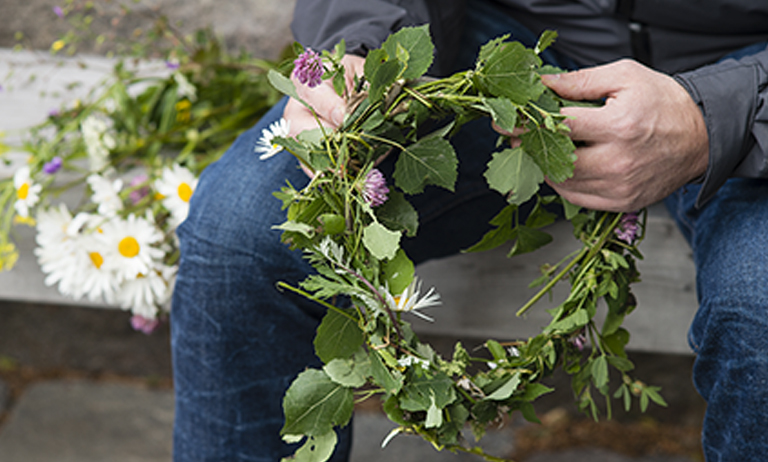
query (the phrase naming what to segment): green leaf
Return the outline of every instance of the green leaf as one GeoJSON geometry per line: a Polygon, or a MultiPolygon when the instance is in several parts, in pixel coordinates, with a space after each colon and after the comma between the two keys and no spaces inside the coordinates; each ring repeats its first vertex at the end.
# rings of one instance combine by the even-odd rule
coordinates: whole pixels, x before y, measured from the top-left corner
{"type": "Polygon", "coordinates": [[[280,434],[316,436],[321,437],[332,431],[334,426],[345,426],[351,418],[354,406],[353,390],[333,382],[322,370],[308,369],[298,375],[286,392],[283,402],[285,422],[280,434]]]}
{"type": "Polygon", "coordinates": [[[483,102],[489,111],[493,120],[499,128],[507,132],[512,133],[516,126],[518,118],[517,117],[517,108],[508,98],[484,98],[483,102]]]}
{"type": "Polygon", "coordinates": [[[299,97],[294,84],[290,79],[273,69],[268,70],[267,77],[271,85],[276,89],[282,93],[297,100],[307,107],[311,107],[306,102],[299,97]]]}
{"type": "Polygon", "coordinates": [[[476,252],[489,250],[497,247],[515,238],[517,234],[515,229],[512,226],[515,219],[518,206],[514,204],[505,206],[495,217],[491,219],[490,224],[497,227],[484,235],[480,242],[463,251],[466,252],[476,252]]]}
{"type": "Polygon", "coordinates": [[[613,353],[622,357],[626,357],[625,348],[630,339],[630,334],[625,328],[618,328],[614,333],[603,337],[603,341],[606,347],[613,353]]]}
{"type": "Polygon", "coordinates": [[[513,256],[531,252],[536,250],[548,244],[553,240],[552,236],[547,233],[525,226],[520,225],[516,228],[517,234],[517,239],[512,249],[507,256],[513,256]]]}
{"type": "Polygon", "coordinates": [[[395,191],[391,191],[388,195],[388,200],[383,204],[375,209],[375,213],[380,222],[393,231],[405,231],[409,237],[414,237],[418,229],[418,214],[416,210],[405,197],[402,193],[395,191]]]}
{"type": "Polygon", "coordinates": [[[344,231],[346,226],[344,218],[340,215],[332,213],[327,213],[319,216],[318,220],[323,226],[323,230],[325,234],[331,235],[335,235],[340,233],[344,231]]]}
{"type": "Polygon", "coordinates": [[[404,250],[399,249],[394,257],[383,264],[383,276],[388,285],[390,292],[394,294],[401,294],[414,279],[415,269],[413,262],[407,256],[404,250]]]}
{"type": "Polygon", "coordinates": [[[562,198],[562,203],[564,211],[564,215],[565,219],[570,221],[581,211],[581,207],[570,203],[566,199],[562,198]]]}
{"type": "Polygon", "coordinates": [[[428,25],[415,27],[405,27],[401,29],[387,38],[382,47],[390,57],[395,56],[404,60],[406,66],[402,76],[405,80],[418,78],[425,74],[433,62],[434,48],[430,37],[428,25]]]}
{"type": "Polygon", "coordinates": [[[272,230],[273,229],[291,232],[296,232],[300,233],[309,238],[312,238],[314,235],[314,228],[304,223],[293,221],[287,221],[279,225],[272,226],[272,230]]]}
{"type": "Polygon", "coordinates": [[[375,257],[380,260],[389,259],[394,258],[399,248],[399,244],[401,232],[395,231],[391,231],[381,224],[377,222],[373,222],[363,230],[363,242],[365,246],[371,253],[375,257]]]}
{"type": "Polygon", "coordinates": [[[618,370],[622,372],[626,372],[630,371],[634,369],[634,364],[629,360],[625,358],[617,356],[608,356],[607,358],[609,364],[618,370]]]}
{"type": "MultiPolygon", "coordinates": [[[[338,358],[345,359],[350,357],[360,348],[363,343],[364,339],[363,333],[360,329],[357,322],[350,318],[341,314],[334,310],[329,310],[324,317],[318,329],[314,341],[315,351],[317,355],[324,363],[328,363],[334,359],[338,358]]],[[[350,309],[349,313],[354,313],[350,309]]]]}
{"type": "Polygon", "coordinates": [[[454,149],[448,141],[439,137],[427,137],[408,147],[400,153],[395,167],[394,176],[396,185],[407,194],[417,194],[423,192],[425,185],[435,185],[453,191],[457,176],[457,169],[458,161],[454,149]]]}
{"type": "Polygon", "coordinates": [[[609,377],[608,372],[608,363],[606,358],[603,354],[594,359],[591,364],[591,369],[594,385],[595,383],[596,388],[601,389],[607,385],[609,377]]]}
{"type": "Polygon", "coordinates": [[[536,54],[540,54],[554,42],[558,36],[557,32],[553,30],[545,30],[541,35],[536,46],[534,50],[536,54]]]}
{"type": "Polygon", "coordinates": [[[517,373],[504,382],[505,383],[490,394],[484,398],[484,400],[499,401],[503,401],[507,399],[512,396],[517,389],[521,381],[520,377],[520,373],[517,373]]]}
{"type": "Polygon", "coordinates": [[[356,355],[354,359],[334,359],[323,367],[324,371],[334,382],[347,387],[356,388],[363,386],[366,382],[370,371],[370,361],[366,355],[356,355]]]}
{"type": "Polygon", "coordinates": [[[297,450],[293,457],[281,459],[281,462],[325,462],[330,458],[337,443],[337,434],[332,430],[324,435],[316,436],[310,436],[302,447],[297,450]]]}
{"type": "Polygon", "coordinates": [[[545,394],[550,393],[554,391],[554,389],[539,383],[529,383],[525,385],[525,390],[523,395],[523,399],[530,402],[545,394]]]}
{"type": "Polygon", "coordinates": [[[425,422],[425,428],[436,428],[441,426],[443,422],[442,410],[437,407],[434,396],[432,396],[430,401],[432,401],[430,406],[427,410],[427,416],[425,422]]]}
{"type": "Polygon", "coordinates": [[[568,136],[560,132],[554,132],[542,127],[538,127],[520,135],[522,147],[540,167],[544,175],[556,183],[561,183],[573,175],[574,165],[576,159],[574,144],[568,136]]]}
{"type": "Polygon", "coordinates": [[[497,97],[505,97],[519,105],[526,105],[530,100],[535,100],[543,93],[545,89],[536,70],[541,64],[540,58],[530,49],[518,42],[506,42],[497,44],[494,50],[488,52],[486,62],[475,74],[475,78],[478,85],[485,94],[497,97]]]}
{"type": "Polygon", "coordinates": [[[499,37],[492,39],[482,46],[478,54],[477,63],[477,67],[478,69],[482,68],[488,60],[492,59],[494,55],[502,50],[501,44],[507,40],[510,36],[510,34],[506,34],[499,37]]]}
{"type": "Polygon", "coordinates": [[[488,167],[484,175],[488,183],[489,187],[506,196],[509,192],[508,201],[513,204],[520,205],[526,202],[538,192],[540,183],[544,182],[544,175],[539,167],[528,154],[518,147],[513,149],[506,149],[500,152],[494,153],[492,160],[488,163],[488,167]]]}
{"type": "Polygon", "coordinates": [[[519,405],[521,413],[525,419],[525,420],[529,422],[538,424],[542,424],[542,423],[536,414],[534,406],[529,402],[523,402],[519,405]]]}
{"type": "Polygon", "coordinates": [[[498,342],[494,340],[487,340],[485,345],[493,357],[497,361],[501,361],[507,358],[506,352],[503,346],[498,342]]]}
{"type": "Polygon", "coordinates": [[[652,386],[646,386],[643,390],[643,394],[647,394],[650,399],[657,404],[663,407],[667,407],[668,405],[661,395],[658,393],[661,389],[660,387],[652,386]]]}
{"type": "Polygon", "coordinates": [[[405,64],[397,59],[397,47],[395,45],[391,52],[381,49],[371,50],[367,56],[364,65],[364,74],[369,83],[368,94],[369,92],[369,101],[374,102],[380,100],[387,91],[395,82],[401,74],[405,64]]]}
{"type": "Polygon", "coordinates": [[[568,332],[573,332],[577,329],[586,325],[589,321],[589,317],[587,311],[584,309],[580,309],[565,318],[550,324],[545,330],[547,332],[557,331],[568,332]]]}
{"type": "Polygon", "coordinates": [[[410,411],[427,411],[434,404],[441,410],[456,400],[456,396],[453,381],[446,375],[442,373],[437,373],[433,378],[427,375],[417,376],[405,384],[401,393],[400,404],[401,408],[410,411]]]}
{"type": "Polygon", "coordinates": [[[399,393],[403,385],[403,376],[399,372],[391,370],[387,368],[378,354],[372,354],[368,356],[371,360],[371,373],[376,383],[384,389],[388,393],[393,395],[399,393]]]}

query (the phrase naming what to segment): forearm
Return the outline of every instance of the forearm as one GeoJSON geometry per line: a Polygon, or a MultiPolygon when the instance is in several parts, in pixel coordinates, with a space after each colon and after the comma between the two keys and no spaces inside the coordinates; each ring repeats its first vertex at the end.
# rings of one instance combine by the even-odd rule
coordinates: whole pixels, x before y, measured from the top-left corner
{"type": "Polygon", "coordinates": [[[709,163],[697,201],[697,207],[709,200],[729,177],[736,176],[758,178],[768,178],[768,114],[768,49],[737,60],[730,59],[692,71],[674,76],[686,89],[702,111],[709,136],[709,163]]]}

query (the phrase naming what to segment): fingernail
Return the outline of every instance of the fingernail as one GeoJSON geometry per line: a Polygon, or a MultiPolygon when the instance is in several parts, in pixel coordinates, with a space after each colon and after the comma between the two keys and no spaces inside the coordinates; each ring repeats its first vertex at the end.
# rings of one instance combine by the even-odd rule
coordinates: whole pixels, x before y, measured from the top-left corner
{"type": "Polygon", "coordinates": [[[338,107],[333,110],[333,111],[331,115],[331,121],[337,126],[341,126],[344,120],[344,116],[345,112],[343,108],[342,107],[338,107]]]}
{"type": "Polygon", "coordinates": [[[546,83],[555,81],[559,79],[560,79],[561,74],[543,74],[541,77],[542,81],[546,84],[546,83]]]}

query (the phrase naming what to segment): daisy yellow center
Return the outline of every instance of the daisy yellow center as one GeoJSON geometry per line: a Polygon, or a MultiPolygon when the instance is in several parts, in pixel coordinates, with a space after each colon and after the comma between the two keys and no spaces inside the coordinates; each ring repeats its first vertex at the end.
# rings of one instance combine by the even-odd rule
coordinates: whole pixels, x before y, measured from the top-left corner
{"type": "Polygon", "coordinates": [[[19,199],[23,200],[27,198],[29,193],[29,183],[23,183],[18,189],[17,191],[17,195],[19,199]]]}
{"type": "Polygon", "coordinates": [[[120,241],[118,245],[118,250],[121,255],[127,258],[132,258],[138,255],[140,248],[138,241],[134,237],[128,236],[120,241]]]}
{"type": "Polygon", "coordinates": [[[192,188],[186,182],[182,182],[177,188],[177,192],[180,199],[185,202],[189,202],[193,192],[192,188]]]}
{"type": "Polygon", "coordinates": [[[97,252],[90,252],[89,256],[92,262],[97,269],[101,269],[100,268],[104,262],[104,260],[101,254],[97,252]]]}

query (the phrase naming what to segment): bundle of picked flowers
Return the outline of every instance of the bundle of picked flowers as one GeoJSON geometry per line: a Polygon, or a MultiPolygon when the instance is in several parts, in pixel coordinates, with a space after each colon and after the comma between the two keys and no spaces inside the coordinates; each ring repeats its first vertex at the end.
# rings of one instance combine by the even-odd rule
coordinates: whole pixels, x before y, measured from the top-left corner
{"type": "Polygon", "coordinates": [[[168,61],[143,59],[142,72],[127,59],[115,60],[114,74],[91,92],[89,99],[50,112],[46,121],[26,131],[23,145],[15,148],[28,153],[27,162],[17,168],[12,177],[0,181],[0,270],[10,270],[19,256],[11,235],[13,223],[36,227],[36,257],[45,276],[45,283],[71,298],[115,305],[132,312],[131,324],[138,330],[150,333],[167,314],[179,255],[174,229],[186,218],[199,173],[222,154],[235,138],[276,102],[279,95],[267,82],[265,71],[273,65],[244,54],[232,56],[210,32],[202,31],[193,39],[178,38],[167,51],[168,61]],[[83,197],[74,201],[72,192],[61,198],[66,191],[75,191],[83,197]]]}
{"type": "MultiPolygon", "coordinates": [[[[275,194],[286,210],[286,221],[278,226],[287,245],[302,250],[316,271],[295,287],[283,283],[280,287],[303,295],[327,307],[327,314],[318,329],[314,345],[325,366],[300,373],[284,397],[285,424],[281,432],[287,442],[306,442],[296,451],[295,460],[320,461],[329,458],[336,443],[334,427],[348,424],[356,400],[380,395],[387,416],[398,426],[390,435],[416,433],[439,449],[468,451],[498,461],[463,438],[461,431],[468,423],[477,440],[505,415],[519,410],[528,420],[537,421],[531,402],[552,390],[539,381],[558,366],[573,376],[573,388],[580,408],[598,417],[593,391],[605,396],[609,414],[611,396],[622,398],[626,408],[636,396],[643,411],[651,400],[664,405],[657,389],[628,376],[633,367],[624,350],[630,334],[620,325],[636,305],[629,286],[639,278],[635,263],[643,228],[638,215],[583,210],[556,197],[538,194],[545,177],[559,183],[573,175],[574,148],[559,110],[566,103],[541,84],[540,74],[560,71],[542,64],[538,55],[554,40],[556,34],[547,31],[533,50],[502,36],[481,47],[475,68],[439,80],[423,77],[432,62],[433,50],[426,26],[400,30],[367,55],[363,72],[350,91],[344,87],[343,42],[332,52],[305,50],[295,62],[294,76],[300,84],[312,86],[331,78],[338,93],[347,99],[349,110],[340,128],[332,131],[321,126],[289,139],[284,121],[265,131],[257,150],[265,160],[283,150],[296,157],[312,178],[302,190],[288,185],[275,194]],[[414,334],[406,317],[410,314],[428,318],[422,310],[441,304],[438,293],[421,285],[411,261],[400,246],[401,237],[418,233],[418,215],[407,199],[428,186],[454,190],[458,160],[449,139],[467,121],[486,116],[507,133],[521,133],[518,148],[506,143],[493,156],[485,175],[489,187],[504,195],[509,203],[490,223],[495,227],[468,251],[486,250],[512,241],[510,256],[532,251],[552,240],[542,229],[557,218],[543,206],[560,203],[583,248],[556,265],[545,265],[535,285],[544,285],[538,295],[518,311],[521,315],[559,280],[567,279],[571,285],[570,296],[551,311],[552,321],[534,338],[505,342],[487,340],[485,357],[474,357],[458,343],[452,358],[443,358],[414,334]],[[397,157],[392,178],[387,179],[374,166],[383,154],[397,157]],[[601,299],[608,309],[601,327],[594,319],[601,299]],[[528,217],[521,217],[517,207],[530,200],[536,203],[528,217]],[[609,379],[611,367],[623,378],[613,391],[609,379]]],[[[290,79],[272,70],[268,78],[276,88],[304,104],[290,79]]]]}

